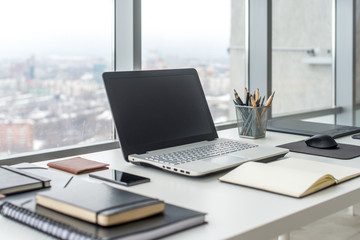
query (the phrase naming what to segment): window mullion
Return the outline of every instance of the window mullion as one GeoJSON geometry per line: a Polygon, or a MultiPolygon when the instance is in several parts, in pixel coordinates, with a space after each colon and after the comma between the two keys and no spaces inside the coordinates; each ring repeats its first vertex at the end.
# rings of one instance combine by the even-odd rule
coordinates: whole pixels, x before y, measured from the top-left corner
{"type": "Polygon", "coordinates": [[[248,78],[250,90],[254,90],[259,87],[260,92],[264,93],[268,96],[272,95],[271,94],[271,0],[250,0],[249,3],[249,80],[248,78]]]}

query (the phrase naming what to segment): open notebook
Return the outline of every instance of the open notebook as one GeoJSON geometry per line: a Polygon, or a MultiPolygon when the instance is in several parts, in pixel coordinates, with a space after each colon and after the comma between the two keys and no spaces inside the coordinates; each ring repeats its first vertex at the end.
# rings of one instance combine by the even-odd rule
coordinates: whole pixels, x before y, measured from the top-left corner
{"type": "Polygon", "coordinates": [[[286,158],[286,159],[275,161],[267,164],[263,163],[251,162],[243,164],[225,175],[219,178],[221,181],[245,186],[264,190],[290,196],[300,198],[328,187],[348,180],[360,176],[360,169],[343,166],[335,164],[327,163],[295,158],[286,158]]]}

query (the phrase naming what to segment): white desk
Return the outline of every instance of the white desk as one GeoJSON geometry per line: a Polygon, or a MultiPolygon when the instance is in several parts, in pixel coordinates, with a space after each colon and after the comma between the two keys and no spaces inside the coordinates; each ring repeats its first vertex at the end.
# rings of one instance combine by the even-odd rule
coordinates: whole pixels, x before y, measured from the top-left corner
{"type": "MultiPolygon", "coordinates": [[[[270,239],[338,211],[359,202],[360,198],[360,178],[357,178],[306,197],[302,199],[298,199],[258,190],[220,182],[217,179],[228,171],[200,178],[193,178],[181,176],[155,169],[137,166],[124,162],[120,149],[84,155],[81,157],[110,163],[110,167],[145,176],[150,177],[152,182],[127,188],[119,185],[112,185],[138,193],[162,199],[167,202],[208,213],[206,217],[207,224],[166,237],[168,239],[270,239]]],[[[0,216],[0,235],[2,239],[49,239],[47,235],[38,232],[0,216]]],[[[244,141],[255,142],[259,144],[276,145],[304,139],[304,136],[267,132],[266,138],[255,140],[243,139],[244,141]]],[[[349,160],[341,160],[294,153],[288,153],[285,157],[297,157],[350,166],[360,168],[360,158],[349,160]]],[[[218,132],[221,137],[238,138],[236,129],[232,129],[218,132]]],[[[347,136],[336,140],[340,142],[360,145],[360,141],[347,136]]],[[[77,177],[89,178],[85,175],[77,177]]],[[[46,161],[39,164],[45,165],[46,161]]],[[[88,179],[92,181],[98,180],[88,179]]]]}

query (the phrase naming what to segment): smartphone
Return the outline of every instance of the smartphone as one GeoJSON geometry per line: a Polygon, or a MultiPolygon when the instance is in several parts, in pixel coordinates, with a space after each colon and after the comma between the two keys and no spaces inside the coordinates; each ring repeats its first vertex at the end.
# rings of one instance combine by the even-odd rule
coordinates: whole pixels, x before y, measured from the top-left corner
{"type": "Polygon", "coordinates": [[[148,178],[124,172],[117,170],[111,169],[107,169],[109,170],[105,170],[93,173],[90,173],[89,176],[95,178],[114,183],[120,184],[125,186],[129,186],[136,185],[142,183],[148,182],[151,180],[148,178]]]}

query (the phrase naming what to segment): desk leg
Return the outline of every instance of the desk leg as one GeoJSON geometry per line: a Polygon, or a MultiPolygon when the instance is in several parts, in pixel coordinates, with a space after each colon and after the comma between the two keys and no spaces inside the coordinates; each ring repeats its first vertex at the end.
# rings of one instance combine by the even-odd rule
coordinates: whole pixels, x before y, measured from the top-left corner
{"type": "Polygon", "coordinates": [[[285,233],[283,234],[278,236],[278,240],[290,240],[290,233],[285,233]]]}
{"type": "Polygon", "coordinates": [[[354,205],[353,205],[347,208],[347,214],[351,216],[355,216],[355,212],[354,205]]]}

